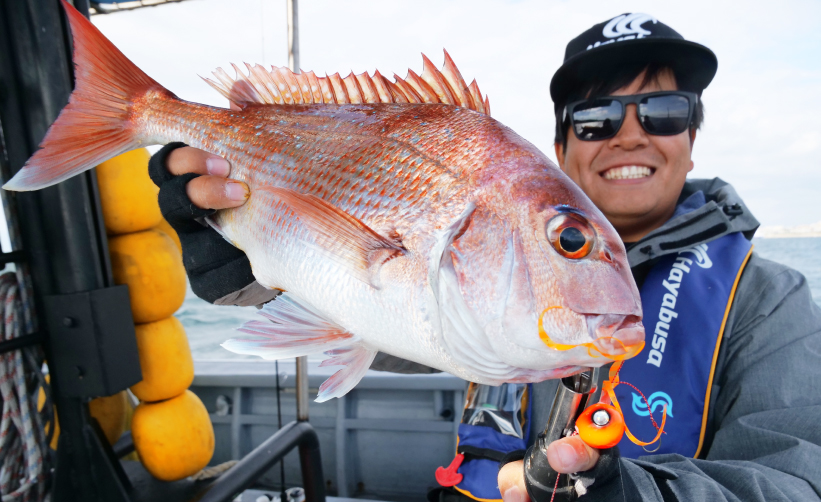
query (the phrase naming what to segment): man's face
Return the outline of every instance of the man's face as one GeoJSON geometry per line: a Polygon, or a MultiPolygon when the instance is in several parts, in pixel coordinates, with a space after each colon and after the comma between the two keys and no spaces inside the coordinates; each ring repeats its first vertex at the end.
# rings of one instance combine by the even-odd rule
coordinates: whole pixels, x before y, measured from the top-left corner
{"type": "MultiPolygon", "coordinates": [[[[569,129],[566,151],[559,142],[555,145],[558,161],[564,172],[577,183],[614,226],[625,242],[634,242],[667,221],[673,213],[688,172],[693,169],[691,154],[695,133],[689,130],[674,136],[653,136],[643,130],[637,118],[636,105],[627,106],[622,126],[614,138],[598,141],[581,141],[569,129]]],[[[612,95],[631,95],[666,90],[678,90],[672,71],[660,73],[658,80],[642,86],[644,75],[640,75],[629,85],[615,91],[612,95]]]]}

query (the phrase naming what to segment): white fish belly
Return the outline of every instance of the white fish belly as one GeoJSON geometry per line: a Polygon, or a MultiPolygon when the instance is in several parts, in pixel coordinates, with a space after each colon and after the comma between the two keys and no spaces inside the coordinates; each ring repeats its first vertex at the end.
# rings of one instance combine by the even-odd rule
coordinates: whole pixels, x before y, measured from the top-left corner
{"type": "MultiPolygon", "coordinates": [[[[400,281],[385,281],[378,289],[357,278],[344,266],[316,247],[310,234],[289,212],[278,207],[262,208],[250,201],[242,210],[218,213],[217,220],[225,237],[247,254],[258,282],[265,287],[282,289],[294,297],[310,304],[328,320],[346,329],[367,347],[468,378],[466,369],[458,367],[442,345],[435,299],[426,284],[417,278],[384,270],[383,275],[393,277],[400,275],[400,281]]],[[[384,268],[396,270],[404,265],[402,261],[413,257],[401,257],[390,261],[384,268]]]]}

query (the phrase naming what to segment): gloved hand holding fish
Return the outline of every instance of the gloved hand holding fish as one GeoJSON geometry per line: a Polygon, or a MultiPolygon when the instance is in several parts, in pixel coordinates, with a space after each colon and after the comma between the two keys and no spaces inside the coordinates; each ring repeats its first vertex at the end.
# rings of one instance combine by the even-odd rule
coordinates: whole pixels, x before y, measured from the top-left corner
{"type": "Polygon", "coordinates": [[[248,323],[240,329],[253,337],[225,342],[230,351],[276,359],[320,353],[330,356],[322,364],[344,366],[322,385],[317,401],[345,395],[362,378],[378,350],[442,370],[476,383],[533,382],[565,376],[637,354],[644,345],[640,300],[620,237],[582,191],[534,146],[489,116],[489,106],[475,82],[468,86],[447,54],[441,72],[425,58],[424,72],[391,82],[380,74],[318,77],[312,72],[293,73],[285,69],[248,66],[248,76],[238,69],[236,79],[219,70],[211,84],[240,110],[206,106],[181,100],[138,69],[83,16],[64,2],[74,39],[75,91],[33,157],[3,188],[10,190],[34,190],[53,185],[130,149],[177,140],[226,158],[231,164],[230,178],[245,182],[250,190],[248,202],[239,208],[217,211],[208,223],[249,257],[257,283],[284,292],[260,312],[265,319],[248,323]]]}

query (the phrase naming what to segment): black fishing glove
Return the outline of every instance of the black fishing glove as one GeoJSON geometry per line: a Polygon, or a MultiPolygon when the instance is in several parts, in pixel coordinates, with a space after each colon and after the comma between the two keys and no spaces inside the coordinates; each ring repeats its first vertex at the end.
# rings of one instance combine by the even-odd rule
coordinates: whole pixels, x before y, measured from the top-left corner
{"type": "Polygon", "coordinates": [[[202,209],[195,206],[188,197],[186,191],[187,182],[201,175],[190,173],[177,176],[168,173],[165,163],[170,153],[175,149],[188,146],[184,143],[177,142],[166,145],[150,158],[149,165],[149,176],[160,189],[158,197],[162,215],[177,233],[182,246],[184,266],[194,293],[208,302],[220,305],[258,305],[268,302],[277,295],[278,291],[264,288],[255,281],[248,258],[241,250],[230,244],[204,222],[203,218],[214,213],[214,209],[202,209]]]}

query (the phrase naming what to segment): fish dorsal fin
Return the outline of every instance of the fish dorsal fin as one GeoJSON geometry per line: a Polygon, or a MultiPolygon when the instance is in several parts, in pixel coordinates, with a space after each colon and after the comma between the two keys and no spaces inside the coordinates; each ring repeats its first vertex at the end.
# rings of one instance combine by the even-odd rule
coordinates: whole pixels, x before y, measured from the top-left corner
{"type": "Polygon", "coordinates": [[[286,188],[264,185],[254,190],[271,194],[284,203],[313,234],[317,247],[338,263],[346,267],[352,275],[379,290],[379,270],[382,265],[393,258],[404,255],[407,251],[402,245],[381,235],[356,218],[320,198],[310,194],[299,193],[286,188]]]}
{"type": "Polygon", "coordinates": [[[338,73],[320,78],[312,72],[295,73],[284,67],[271,67],[270,71],[259,65],[252,66],[246,63],[247,75],[239,68],[232,64],[237,76],[232,79],[221,67],[213,72],[216,81],[204,77],[206,82],[237,106],[242,107],[253,104],[275,105],[280,104],[348,104],[373,103],[441,103],[464,107],[490,116],[490,109],[487,97],[483,97],[475,80],[468,86],[448,53],[444,51],[445,61],[441,71],[423,54],[423,71],[421,76],[409,69],[405,80],[395,75],[393,83],[376,71],[370,77],[367,72],[357,75],[351,74],[341,79],[338,73]]]}

